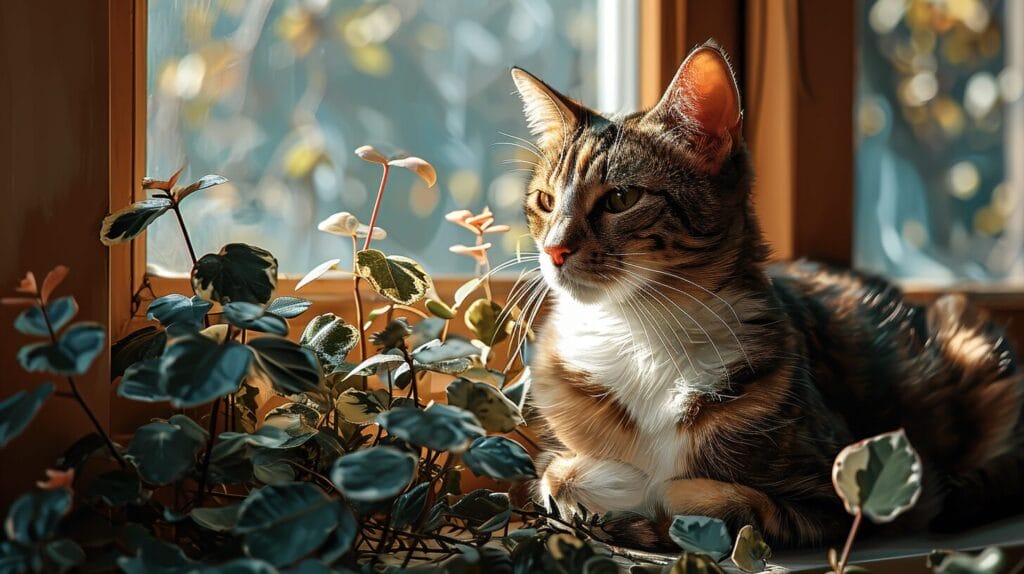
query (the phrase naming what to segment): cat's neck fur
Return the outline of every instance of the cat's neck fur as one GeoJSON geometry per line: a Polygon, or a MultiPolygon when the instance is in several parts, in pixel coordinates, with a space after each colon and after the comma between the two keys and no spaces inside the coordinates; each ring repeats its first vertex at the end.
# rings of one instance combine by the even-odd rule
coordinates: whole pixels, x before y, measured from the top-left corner
{"type": "Polygon", "coordinates": [[[724,289],[717,293],[681,289],[667,281],[657,281],[618,300],[590,304],[580,302],[563,293],[557,296],[550,325],[557,325],[559,351],[569,363],[586,370],[594,383],[604,386],[634,413],[638,421],[650,421],[655,426],[661,426],[660,417],[642,416],[654,408],[667,407],[664,415],[677,418],[697,396],[720,397],[730,386],[729,367],[746,360],[745,349],[751,335],[743,320],[764,309],[765,297],[752,289],[724,289]]]}

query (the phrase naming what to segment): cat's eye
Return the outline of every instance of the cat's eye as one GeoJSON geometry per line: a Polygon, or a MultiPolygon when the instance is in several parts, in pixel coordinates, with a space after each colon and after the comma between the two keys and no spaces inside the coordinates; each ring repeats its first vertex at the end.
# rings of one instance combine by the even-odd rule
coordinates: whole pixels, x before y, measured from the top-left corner
{"type": "Polygon", "coordinates": [[[543,211],[547,212],[551,212],[554,207],[554,197],[550,194],[538,190],[536,193],[538,194],[537,201],[538,205],[543,211]]]}
{"type": "Polygon", "coordinates": [[[621,187],[613,190],[606,195],[604,200],[605,206],[605,210],[611,213],[620,213],[629,209],[635,205],[643,195],[643,191],[635,187],[621,187]]]}

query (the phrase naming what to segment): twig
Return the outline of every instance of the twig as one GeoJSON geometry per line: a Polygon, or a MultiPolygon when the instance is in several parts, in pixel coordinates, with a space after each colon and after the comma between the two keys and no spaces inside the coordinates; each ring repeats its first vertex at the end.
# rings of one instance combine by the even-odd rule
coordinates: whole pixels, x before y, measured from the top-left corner
{"type": "Polygon", "coordinates": [[[216,429],[217,420],[221,401],[221,397],[217,397],[211,410],[209,426],[208,430],[209,434],[208,440],[201,464],[201,476],[198,489],[196,503],[197,507],[204,499],[206,494],[206,486],[208,478],[209,465],[213,446],[214,446],[217,434],[216,429]]]}
{"type": "Polygon", "coordinates": [[[383,194],[387,183],[390,165],[386,163],[382,164],[383,172],[378,192],[373,209],[369,226],[369,230],[362,250],[369,250],[373,234],[379,212],[383,194]]]}
{"type": "Polygon", "coordinates": [[[197,257],[194,249],[182,215],[180,209],[178,201],[171,197],[172,205],[172,209],[175,214],[181,230],[194,268],[197,264],[197,257]]]}
{"type": "Polygon", "coordinates": [[[855,538],[863,517],[863,513],[862,509],[858,508],[856,513],[846,542],[843,549],[838,565],[836,574],[844,574],[845,568],[848,562],[849,555],[855,538]]]}
{"type": "MultiPolygon", "coordinates": [[[[98,434],[102,437],[108,449],[122,469],[127,468],[127,464],[116,448],[113,442],[79,391],[73,377],[69,375],[66,378],[71,390],[71,395],[79,404],[90,420],[98,434]]],[[[36,299],[41,310],[52,344],[59,345],[47,308],[41,297],[37,295],[36,299]]]]}

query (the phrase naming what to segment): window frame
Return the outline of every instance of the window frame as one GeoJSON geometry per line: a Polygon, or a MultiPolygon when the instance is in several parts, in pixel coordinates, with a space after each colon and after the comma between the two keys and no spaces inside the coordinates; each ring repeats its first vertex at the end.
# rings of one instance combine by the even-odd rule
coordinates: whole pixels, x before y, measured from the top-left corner
{"type": "MultiPolygon", "coordinates": [[[[854,95],[856,44],[856,0],[825,3],[800,1],[726,0],[712,5],[692,0],[643,0],[637,14],[639,102],[643,108],[655,104],[690,47],[713,37],[731,54],[747,111],[744,132],[758,174],[753,199],[764,233],[777,260],[808,258],[848,267],[852,259],[854,180],[854,95]]],[[[146,44],[148,0],[110,0],[111,127],[110,144],[110,206],[122,206],[142,197],[141,180],[145,174],[146,86],[146,44]]],[[[191,290],[187,278],[149,276],[146,272],[145,233],[129,245],[111,247],[110,274],[112,340],[116,340],[145,324],[142,303],[152,297],[191,290]]],[[[948,292],[967,292],[982,305],[1004,314],[1024,316],[1024,292],[1011,286],[961,285],[942,287],[906,282],[902,286],[912,299],[926,301],[948,292]]],[[[301,296],[314,301],[313,311],[351,312],[353,308],[349,287],[350,274],[340,273],[295,291],[296,278],[282,277],[277,295],[301,296]]],[[[438,276],[434,281],[439,295],[448,298],[468,277],[438,276]]],[[[493,281],[498,292],[508,292],[515,279],[499,276],[493,281]]],[[[364,289],[367,308],[386,303],[364,289]]]]}
{"type": "MultiPolygon", "coordinates": [[[[109,0],[111,9],[110,46],[111,92],[110,185],[109,196],[112,209],[143,199],[146,195],[141,186],[146,164],[147,92],[147,33],[149,0],[109,0]]],[[[109,283],[111,290],[111,340],[115,341],[146,325],[145,306],[148,301],[167,294],[192,292],[188,277],[150,275],[147,271],[146,232],[128,244],[112,246],[109,283]]],[[[351,291],[352,274],[348,272],[334,272],[296,291],[299,277],[288,274],[280,276],[276,296],[302,297],[314,301],[309,313],[332,312],[354,317],[355,303],[351,291]]],[[[438,296],[451,301],[456,290],[472,277],[468,275],[448,274],[432,277],[438,296]]],[[[498,293],[510,293],[517,278],[499,274],[491,279],[492,288],[498,293]]],[[[365,287],[360,290],[365,310],[385,305],[388,301],[365,287]]],[[[644,28],[623,31],[623,37],[643,36],[644,28]]],[[[628,25],[645,25],[638,13],[628,25]]],[[[625,71],[620,64],[614,72],[620,76],[625,71]]],[[[612,94],[612,99],[630,99],[620,94],[612,94]]],[[[647,2],[640,2],[637,9],[641,14],[647,2]]],[[[610,12],[607,5],[603,14],[606,20],[610,12]]],[[[454,333],[463,329],[454,324],[454,333]]]]}

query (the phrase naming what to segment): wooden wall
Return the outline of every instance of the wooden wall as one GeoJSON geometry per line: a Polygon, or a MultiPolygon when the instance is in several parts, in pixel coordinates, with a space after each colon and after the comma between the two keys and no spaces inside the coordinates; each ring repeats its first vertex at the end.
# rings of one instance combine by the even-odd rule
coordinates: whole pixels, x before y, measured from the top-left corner
{"type": "MultiPolygon", "coordinates": [[[[99,225],[108,208],[108,97],[107,2],[99,0],[70,0],[42,3],[36,0],[2,0],[0,7],[0,200],[0,291],[8,296],[25,270],[32,269],[40,279],[49,268],[62,263],[72,270],[60,293],[75,295],[81,307],[77,318],[108,324],[108,250],[98,240],[99,225]]],[[[70,443],[91,429],[85,416],[71,399],[51,397],[27,431],[0,452],[0,508],[6,509],[13,497],[29,487],[70,443]]],[[[0,306],[0,398],[52,379],[59,389],[68,390],[64,379],[25,374],[16,363],[16,351],[30,339],[14,332],[11,326],[18,309],[0,306]]],[[[87,375],[79,378],[79,386],[102,421],[108,420],[108,357],[104,353],[87,375]]]]}

